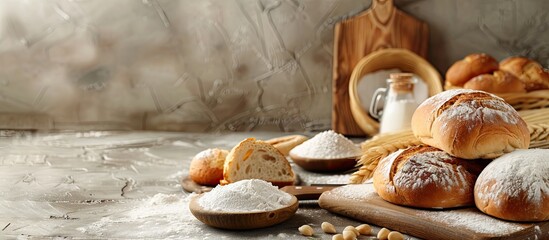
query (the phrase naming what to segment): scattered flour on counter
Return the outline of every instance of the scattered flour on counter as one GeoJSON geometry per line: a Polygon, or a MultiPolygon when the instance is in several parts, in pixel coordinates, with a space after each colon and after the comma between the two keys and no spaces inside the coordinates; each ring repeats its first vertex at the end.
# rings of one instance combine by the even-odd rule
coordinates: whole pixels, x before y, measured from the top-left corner
{"type": "Polygon", "coordinates": [[[339,187],[331,191],[330,193],[343,198],[347,199],[358,200],[363,199],[369,196],[373,195],[377,195],[374,188],[372,184],[349,184],[351,185],[347,185],[339,187]]]}
{"type": "Polygon", "coordinates": [[[362,154],[361,149],[348,139],[342,135],[334,132],[333,130],[329,130],[317,134],[317,135],[292,149],[290,153],[297,156],[316,159],[327,159],[350,158],[354,158],[359,156],[362,154]]]}
{"type": "Polygon", "coordinates": [[[87,226],[76,228],[80,232],[94,236],[104,237],[107,236],[115,238],[151,238],[160,239],[179,238],[193,234],[201,233],[200,223],[188,220],[193,219],[192,215],[188,209],[188,203],[192,195],[186,196],[175,194],[165,194],[159,193],[145,200],[137,201],[134,208],[126,211],[121,211],[102,218],[98,221],[94,222],[87,226]]]}
{"type": "Polygon", "coordinates": [[[426,218],[434,222],[445,223],[457,228],[463,228],[477,233],[484,234],[504,235],[525,229],[527,227],[523,224],[510,222],[507,222],[490,217],[478,211],[473,212],[469,209],[459,209],[461,210],[439,211],[425,211],[421,213],[421,217],[426,218]]]}
{"type": "Polygon", "coordinates": [[[247,180],[243,180],[223,186],[219,185],[217,186],[209,192],[205,193],[197,202],[204,208],[208,210],[223,212],[244,212],[267,211],[278,209],[289,205],[292,198],[290,194],[280,190],[268,182],[258,179],[251,179],[247,180]]]}

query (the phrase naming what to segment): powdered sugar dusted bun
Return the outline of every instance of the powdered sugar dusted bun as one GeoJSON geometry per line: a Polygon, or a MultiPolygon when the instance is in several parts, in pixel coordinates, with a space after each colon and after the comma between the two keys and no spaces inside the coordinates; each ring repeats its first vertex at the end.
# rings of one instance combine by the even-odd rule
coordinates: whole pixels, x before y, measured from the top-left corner
{"type": "Polygon", "coordinates": [[[412,118],[412,129],[415,136],[423,143],[441,149],[454,156],[466,159],[475,159],[479,158],[492,159],[517,149],[528,149],[530,141],[530,135],[526,124],[515,109],[500,98],[492,94],[482,91],[463,89],[455,89],[442,92],[424,101],[416,110],[412,118]]]}
{"type": "Polygon", "coordinates": [[[528,150],[518,150],[500,157],[492,161],[483,171],[478,178],[475,187],[475,205],[483,212],[492,216],[507,220],[518,221],[545,221],[549,220],[549,150],[545,149],[532,149],[528,150]]]}
{"type": "Polygon", "coordinates": [[[450,156],[446,153],[433,147],[422,145],[399,150],[388,156],[380,161],[378,166],[374,173],[373,179],[374,187],[380,197],[389,202],[401,205],[425,208],[447,208],[474,205],[473,191],[475,179],[485,165],[485,161],[470,161],[450,156]]]}

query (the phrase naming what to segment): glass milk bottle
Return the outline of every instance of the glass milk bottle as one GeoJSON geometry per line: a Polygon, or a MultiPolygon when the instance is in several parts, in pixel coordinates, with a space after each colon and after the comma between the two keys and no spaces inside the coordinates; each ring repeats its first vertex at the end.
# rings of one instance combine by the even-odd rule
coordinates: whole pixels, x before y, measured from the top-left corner
{"type": "Polygon", "coordinates": [[[414,86],[417,81],[411,73],[395,73],[390,75],[390,79],[387,80],[387,88],[380,88],[376,90],[373,96],[369,111],[372,116],[380,121],[380,133],[384,133],[395,132],[411,128],[411,120],[412,116],[419,104],[414,97],[414,86]],[[384,104],[382,108],[379,105],[379,101],[383,99],[384,104]]]}

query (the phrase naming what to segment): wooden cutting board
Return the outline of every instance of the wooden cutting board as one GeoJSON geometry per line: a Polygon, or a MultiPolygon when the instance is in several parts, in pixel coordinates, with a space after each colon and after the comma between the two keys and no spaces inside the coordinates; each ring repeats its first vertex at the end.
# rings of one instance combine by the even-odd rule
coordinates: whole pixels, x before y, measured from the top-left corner
{"type": "Polygon", "coordinates": [[[427,210],[404,207],[389,203],[380,198],[375,191],[372,184],[356,184],[336,188],[330,191],[325,192],[320,196],[319,205],[328,211],[346,216],[375,225],[398,231],[414,236],[426,239],[503,239],[549,239],[549,221],[534,223],[519,223],[503,221],[484,214],[475,208],[462,208],[450,210],[427,210]]]}
{"type": "Polygon", "coordinates": [[[427,24],[395,8],[392,0],[372,0],[371,8],[358,15],[335,24],[334,33],[332,107],[332,129],[339,133],[352,136],[364,136],[365,134],[355,122],[350,109],[349,90],[349,82],[351,74],[355,66],[363,57],[376,50],[387,48],[405,48],[425,58],[427,57],[429,33],[427,24]]]}

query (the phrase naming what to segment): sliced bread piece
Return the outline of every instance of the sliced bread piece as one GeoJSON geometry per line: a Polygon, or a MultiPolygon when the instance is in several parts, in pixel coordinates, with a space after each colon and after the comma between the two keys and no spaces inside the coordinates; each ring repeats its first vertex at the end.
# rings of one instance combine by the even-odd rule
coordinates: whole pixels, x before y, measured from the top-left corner
{"type": "Polygon", "coordinates": [[[280,187],[294,184],[295,179],[295,175],[289,163],[283,154],[269,143],[253,138],[247,138],[234,147],[227,156],[224,166],[222,184],[226,184],[245,179],[262,179],[280,187]]]}

